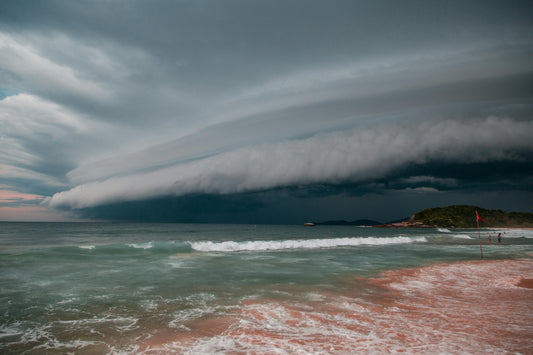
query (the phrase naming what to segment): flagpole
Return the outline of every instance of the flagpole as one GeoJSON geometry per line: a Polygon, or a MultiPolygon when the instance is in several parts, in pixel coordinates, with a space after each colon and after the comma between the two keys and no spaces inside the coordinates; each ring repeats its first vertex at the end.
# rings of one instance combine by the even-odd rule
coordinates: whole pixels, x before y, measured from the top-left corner
{"type": "Polygon", "coordinates": [[[478,236],[479,240],[480,248],[481,259],[483,259],[482,245],[480,235],[479,223],[479,219],[478,214],[476,209],[476,219],[478,232],[478,236]]]}

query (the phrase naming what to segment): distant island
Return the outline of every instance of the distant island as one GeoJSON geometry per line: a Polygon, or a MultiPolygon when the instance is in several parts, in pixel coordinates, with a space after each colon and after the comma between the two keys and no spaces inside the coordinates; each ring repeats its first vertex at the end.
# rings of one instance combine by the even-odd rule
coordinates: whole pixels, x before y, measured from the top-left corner
{"type": "Polygon", "coordinates": [[[416,213],[412,216],[402,220],[389,222],[384,224],[375,220],[361,219],[353,221],[339,220],[335,220],[311,223],[316,226],[325,225],[348,226],[370,226],[384,228],[393,228],[397,227],[404,228],[477,228],[475,213],[476,209],[483,221],[480,221],[480,227],[519,228],[533,228],[533,213],[521,212],[508,212],[500,210],[492,210],[470,205],[453,205],[446,207],[439,207],[426,209],[416,213]]]}
{"type": "Polygon", "coordinates": [[[412,217],[407,220],[399,222],[393,222],[381,225],[377,225],[377,227],[398,227],[421,228],[477,228],[475,213],[476,209],[483,221],[480,221],[480,227],[520,228],[529,228],[533,227],[533,213],[519,212],[508,212],[500,210],[492,210],[474,206],[466,205],[451,205],[453,206],[443,207],[431,208],[415,213],[412,217]]]}

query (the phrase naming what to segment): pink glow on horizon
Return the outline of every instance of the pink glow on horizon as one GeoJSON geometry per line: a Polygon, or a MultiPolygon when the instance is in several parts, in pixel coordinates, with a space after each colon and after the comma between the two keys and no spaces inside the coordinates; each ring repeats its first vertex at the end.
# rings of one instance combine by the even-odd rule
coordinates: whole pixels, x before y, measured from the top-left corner
{"type": "Polygon", "coordinates": [[[26,222],[33,221],[37,222],[40,221],[48,221],[52,222],[57,221],[73,221],[72,219],[66,218],[59,213],[51,211],[44,207],[40,206],[29,206],[9,207],[3,206],[5,207],[0,207],[0,221],[22,221],[26,222]]]}
{"type": "Polygon", "coordinates": [[[0,206],[0,221],[73,221],[73,219],[67,218],[61,214],[38,204],[45,196],[20,192],[8,189],[9,187],[4,185],[0,185],[0,198],[0,203],[8,206],[0,206]],[[20,205],[21,203],[25,203],[25,205],[20,205]]]}
{"type": "Polygon", "coordinates": [[[0,190],[0,203],[10,203],[19,201],[23,201],[42,200],[45,196],[18,192],[11,190],[0,190]]]}

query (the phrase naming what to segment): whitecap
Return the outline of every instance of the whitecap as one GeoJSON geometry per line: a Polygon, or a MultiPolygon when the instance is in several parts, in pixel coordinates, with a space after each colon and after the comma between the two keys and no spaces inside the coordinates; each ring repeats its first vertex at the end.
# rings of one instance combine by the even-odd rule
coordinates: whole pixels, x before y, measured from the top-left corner
{"type": "Polygon", "coordinates": [[[445,228],[437,228],[437,231],[443,233],[451,233],[451,231],[449,229],[445,228]]]}
{"type": "Polygon", "coordinates": [[[197,242],[190,242],[191,246],[194,250],[205,252],[225,252],[248,251],[263,251],[276,250],[299,249],[314,249],[358,246],[374,246],[398,244],[405,244],[417,242],[425,242],[428,240],[424,237],[411,238],[402,236],[397,237],[379,238],[374,237],[358,238],[343,238],[321,239],[293,240],[287,240],[275,241],[271,240],[265,241],[248,241],[238,242],[234,241],[216,242],[209,241],[197,242]]]}
{"type": "Polygon", "coordinates": [[[92,250],[96,248],[96,246],[94,245],[82,245],[78,247],[81,249],[92,250]]]}
{"type": "Polygon", "coordinates": [[[171,261],[173,262],[169,262],[166,264],[173,268],[180,269],[186,269],[191,268],[191,266],[187,266],[186,262],[182,261],[171,261]]]}
{"type": "Polygon", "coordinates": [[[149,242],[145,243],[132,243],[128,244],[128,246],[133,248],[140,249],[149,249],[153,247],[153,243],[152,242],[149,242]]]}
{"type": "Polygon", "coordinates": [[[524,238],[529,239],[533,238],[533,230],[523,229],[503,229],[499,230],[493,230],[489,232],[491,235],[495,235],[496,236],[500,233],[503,239],[504,238],[524,238]]]}
{"type": "Polygon", "coordinates": [[[454,238],[461,239],[474,239],[471,236],[463,234],[456,234],[458,235],[453,235],[454,238]]]}

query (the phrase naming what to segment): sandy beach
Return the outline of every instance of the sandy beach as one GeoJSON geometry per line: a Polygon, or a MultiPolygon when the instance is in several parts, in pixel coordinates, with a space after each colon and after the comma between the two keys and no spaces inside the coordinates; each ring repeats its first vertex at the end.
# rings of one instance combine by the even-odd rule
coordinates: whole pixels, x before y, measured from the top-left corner
{"type": "Polygon", "coordinates": [[[165,334],[139,346],[140,353],[158,354],[170,351],[182,353],[220,352],[234,354],[290,354],[409,353],[427,354],[440,353],[533,354],[533,278],[533,259],[461,262],[386,272],[381,277],[368,279],[356,278],[351,281],[351,288],[338,293],[315,292],[304,288],[280,289],[280,299],[253,299],[245,301],[229,316],[201,319],[187,325],[187,330],[180,334],[165,334]]]}

